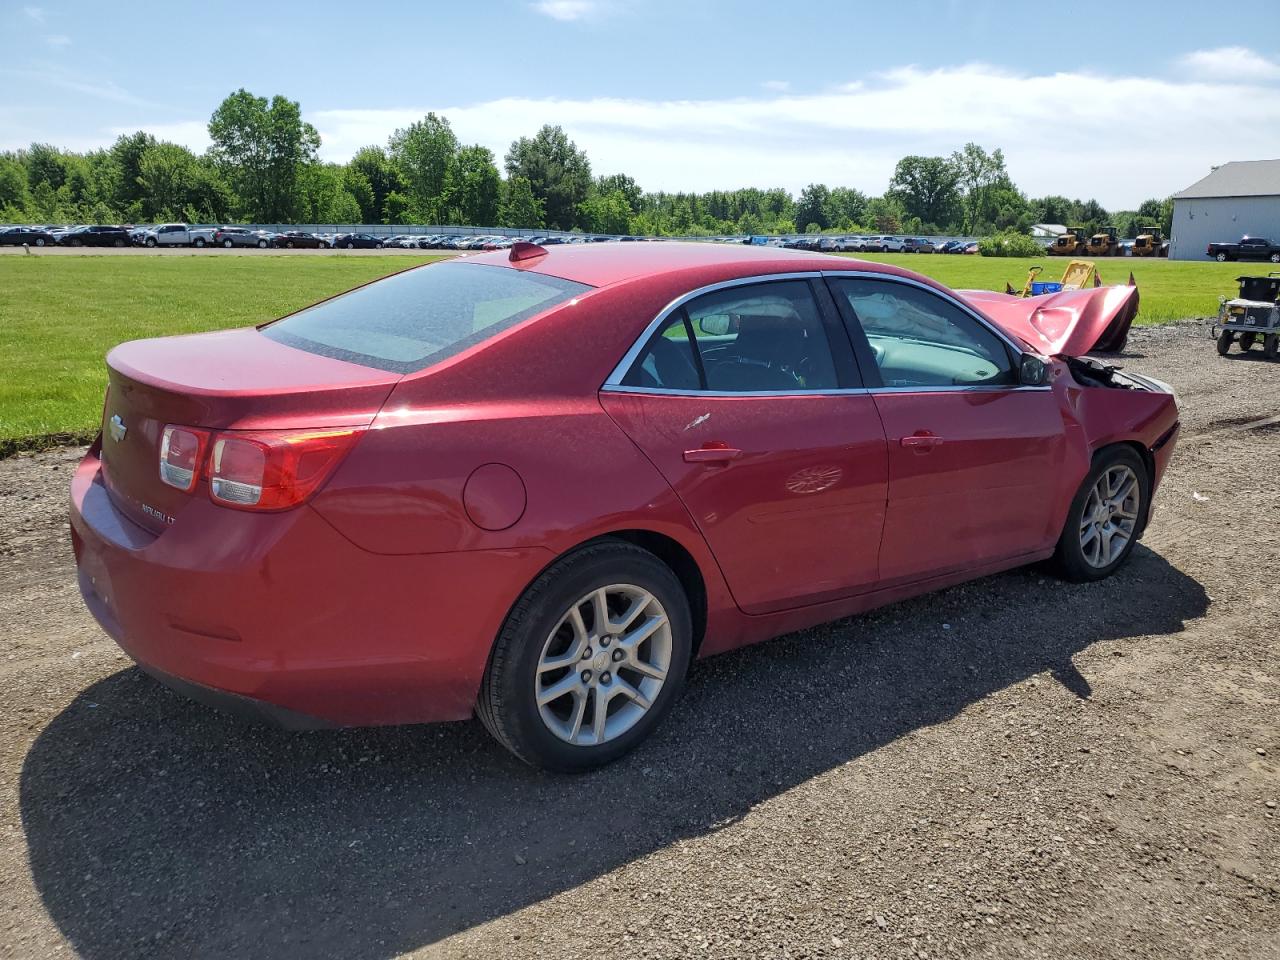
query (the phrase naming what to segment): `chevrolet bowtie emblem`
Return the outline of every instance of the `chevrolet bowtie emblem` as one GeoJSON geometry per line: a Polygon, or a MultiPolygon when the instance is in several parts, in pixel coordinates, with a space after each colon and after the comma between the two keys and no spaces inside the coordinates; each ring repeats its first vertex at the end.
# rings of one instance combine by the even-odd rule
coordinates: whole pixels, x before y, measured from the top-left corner
{"type": "Polygon", "coordinates": [[[117,414],[110,419],[108,426],[109,432],[113,440],[118,443],[124,440],[127,433],[127,428],[122,418],[117,414]]]}

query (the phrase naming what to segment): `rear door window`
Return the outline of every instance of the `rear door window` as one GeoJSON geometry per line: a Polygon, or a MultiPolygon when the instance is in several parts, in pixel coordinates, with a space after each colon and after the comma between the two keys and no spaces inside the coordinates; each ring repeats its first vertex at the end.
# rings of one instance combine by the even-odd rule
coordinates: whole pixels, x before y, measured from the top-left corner
{"type": "Polygon", "coordinates": [[[588,285],[495,265],[440,263],[410,270],[373,283],[301,311],[262,328],[262,333],[269,338],[306,351],[394,372],[409,373],[437,363],[516,324],[591,289],[588,285]]]}

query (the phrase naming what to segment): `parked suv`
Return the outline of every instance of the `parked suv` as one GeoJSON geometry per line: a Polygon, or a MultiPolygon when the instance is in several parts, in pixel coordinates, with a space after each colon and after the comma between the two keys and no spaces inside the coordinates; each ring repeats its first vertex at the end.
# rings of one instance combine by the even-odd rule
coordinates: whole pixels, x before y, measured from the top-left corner
{"type": "Polygon", "coordinates": [[[80,227],[61,236],[58,242],[63,245],[72,246],[90,246],[125,247],[131,244],[130,234],[125,228],[117,225],[108,226],[100,225],[80,227]]]}
{"type": "Polygon", "coordinates": [[[381,249],[384,245],[384,238],[362,233],[340,235],[334,238],[333,244],[334,248],[358,249],[381,249]]]}
{"type": "Polygon", "coordinates": [[[212,234],[212,242],[225,248],[240,247],[256,247],[265,248],[270,245],[267,238],[242,227],[221,227],[212,234]]]}

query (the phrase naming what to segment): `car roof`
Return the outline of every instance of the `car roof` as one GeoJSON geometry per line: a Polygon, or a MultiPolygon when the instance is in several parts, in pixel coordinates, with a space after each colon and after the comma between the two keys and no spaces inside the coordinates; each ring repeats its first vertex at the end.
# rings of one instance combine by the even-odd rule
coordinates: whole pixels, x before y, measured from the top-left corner
{"type": "Polygon", "coordinates": [[[456,262],[498,265],[549,275],[595,287],[602,287],[637,277],[698,269],[709,271],[722,268],[726,277],[746,275],[754,266],[761,274],[829,270],[849,270],[911,276],[915,275],[891,266],[813,252],[784,249],[778,247],[691,242],[662,241],[632,244],[552,244],[545,255],[512,263],[506,250],[466,257],[456,262]]]}

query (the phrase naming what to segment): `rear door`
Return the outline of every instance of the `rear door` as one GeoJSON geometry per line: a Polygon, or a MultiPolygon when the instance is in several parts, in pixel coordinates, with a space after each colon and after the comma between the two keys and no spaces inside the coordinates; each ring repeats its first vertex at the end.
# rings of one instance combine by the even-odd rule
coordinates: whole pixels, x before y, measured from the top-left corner
{"type": "Polygon", "coordinates": [[[671,309],[600,393],[603,407],[657,467],[679,495],[711,547],[740,608],[757,613],[830,600],[869,589],[875,584],[886,493],[886,441],[874,403],[858,379],[849,341],[821,284],[802,277],[769,281],[742,281],[705,293],[671,309]]]}
{"type": "Polygon", "coordinates": [[[879,570],[883,585],[913,581],[1031,553],[1053,543],[1057,537],[1053,508],[1065,455],[1065,430],[1052,388],[1018,386],[1015,348],[968,308],[922,285],[893,278],[829,278],[835,300],[844,314],[886,434],[888,454],[888,501],[879,570]]]}

